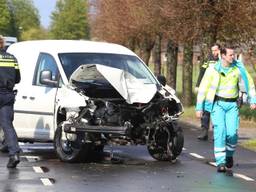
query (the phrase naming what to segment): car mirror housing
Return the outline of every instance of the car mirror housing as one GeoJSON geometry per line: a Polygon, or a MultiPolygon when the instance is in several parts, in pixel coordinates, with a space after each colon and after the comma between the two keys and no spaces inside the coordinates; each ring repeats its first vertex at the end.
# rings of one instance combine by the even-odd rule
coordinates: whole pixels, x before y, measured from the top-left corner
{"type": "Polygon", "coordinates": [[[43,70],[45,71],[41,71],[40,74],[40,83],[44,85],[47,85],[57,87],[58,85],[58,81],[52,80],[52,72],[48,70],[43,70]]]}
{"type": "Polygon", "coordinates": [[[166,84],[166,77],[162,75],[158,75],[157,78],[157,79],[164,87],[166,84]]]}

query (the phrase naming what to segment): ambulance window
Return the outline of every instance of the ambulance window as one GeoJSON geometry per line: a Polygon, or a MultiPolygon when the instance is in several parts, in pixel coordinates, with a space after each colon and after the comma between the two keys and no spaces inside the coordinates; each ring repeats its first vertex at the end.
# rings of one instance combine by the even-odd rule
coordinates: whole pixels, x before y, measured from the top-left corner
{"type": "Polygon", "coordinates": [[[59,72],[57,66],[57,65],[54,59],[51,55],[45,53],[41,53],[39,56],[35,73],[35,77],[33,83],[34,85],[43,86],[47,86],[40,83],[40,73],[43,71],[51,71],[52,75],[52,80],[57,80],[59,76],[59,72]]]}

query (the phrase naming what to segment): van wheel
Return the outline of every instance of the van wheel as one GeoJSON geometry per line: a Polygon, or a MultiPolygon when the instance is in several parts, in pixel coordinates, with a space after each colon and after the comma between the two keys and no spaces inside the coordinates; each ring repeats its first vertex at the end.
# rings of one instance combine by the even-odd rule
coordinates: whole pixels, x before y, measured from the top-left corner
{"type": "Polygon", "coordinates": [[[60,123],[55,132],[54,143],[54,147],[57,154],[57,155],[61,161],[66,162],[71,162],[69,163],[76,162],[83,162],[87,160],[90,152],[91,150],[91,145],[89,144],[83,144],[82,141],[83,137],[84,139],[84,134],[82,133],[76,134],[75,137],[76,137],[75,140],[69,140],[66,138],[66,134],[63,130],[63,123],[60,123]]]}
{"type": "Polygon", "coordinates": [[[170,161],[175,162],[177,157],[182,151],[183,146],[184,142],[184,138],[182,130],[174,124],[170,124],[170,126],[161,128],[156,131],[153,136],[153,143],[152,141],[150,145],[148,145],[148,151],[151,156],[155,159],[161,161],[170,161]]]}

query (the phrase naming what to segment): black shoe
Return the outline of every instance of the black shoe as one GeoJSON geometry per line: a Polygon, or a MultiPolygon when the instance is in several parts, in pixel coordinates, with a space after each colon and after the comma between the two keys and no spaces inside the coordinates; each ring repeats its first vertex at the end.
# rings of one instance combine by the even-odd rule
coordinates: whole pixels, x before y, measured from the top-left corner
{"type": "Polygon", "coordinates": [[[205,141],[208,140],[208,130],[204,128],[203,128],[201,133],[197,138],[197,139],[205,141]]]}
{"type": "Polygon", "coordinates": [[[0,151],[3,153],[8,153],[9,151],[7,146],[5,145],[0,145],[0,151]]]}
{"type": "Polygon", "coordinates": [[[7,168],[15,168],[20,161],[20,159],[19,154],[15,154],[15,155],[10,156],[7,166],[7,168]]]}
{"type": "Polygon", "coordinates": [[[201,134],[201,136],[200,134],[197,138],[198,140],[207,141],[208,139],[208,135],[201,134]]]}
{"type": "Polygon", "coordinates": [[[232,168],[233,166],[233,157],[231,156],[232,157],[227,156],[226,159],[226,167],[228,168],[232,168]]]}
{"type": "Polygon", "coordinates": [[[224,164],[221,164],[217,166],[217,172],[222,173],[226,172],[226,168],[224,164]]]}

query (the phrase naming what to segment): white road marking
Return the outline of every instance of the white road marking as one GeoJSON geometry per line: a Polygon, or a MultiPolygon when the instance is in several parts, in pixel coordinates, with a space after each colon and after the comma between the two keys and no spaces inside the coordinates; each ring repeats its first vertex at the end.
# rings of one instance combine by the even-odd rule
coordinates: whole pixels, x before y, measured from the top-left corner
{"type": "Polygon", "coordinates": [[[34,171],[37,173],[44,173],[43,169],[41,167],[37,167],[33,166],[34,171]]]}
{"type": "Polygon", "coordinates": [[[245,175],[237,173],[234,173],[233,176],[239,178],[243,179],[247,181],[255,181],[255,180],[245,175]]]}
{"type": "Polygon", "coordinates": [[[34,162],[40,160],[40,157],[38,156],[22,156],[20,157],[24,157],[30,162],[34,162]]]}
{"type": "Polygon", "coordinates": [[[49,180],[51,179],[46,178],[42,178],[40,179],[45,186],[49,186],[53,185],[51,181],[49,180]]]}
{"type": "Polygon", "coordinates": [[[182,150],[184,151],[187,150],[184,146],[182,150]]]}
{"type": "Polygon", "coordinates": [[[214,162],[209,162],[210,165],[217,167],[217,164],[214,162]]]}
{"type": "Polygon", "coordinates": [[[190,155],[199,159],[204,159],[206,158],[198,154],[194,153],[189,153],[190,155]]]}

